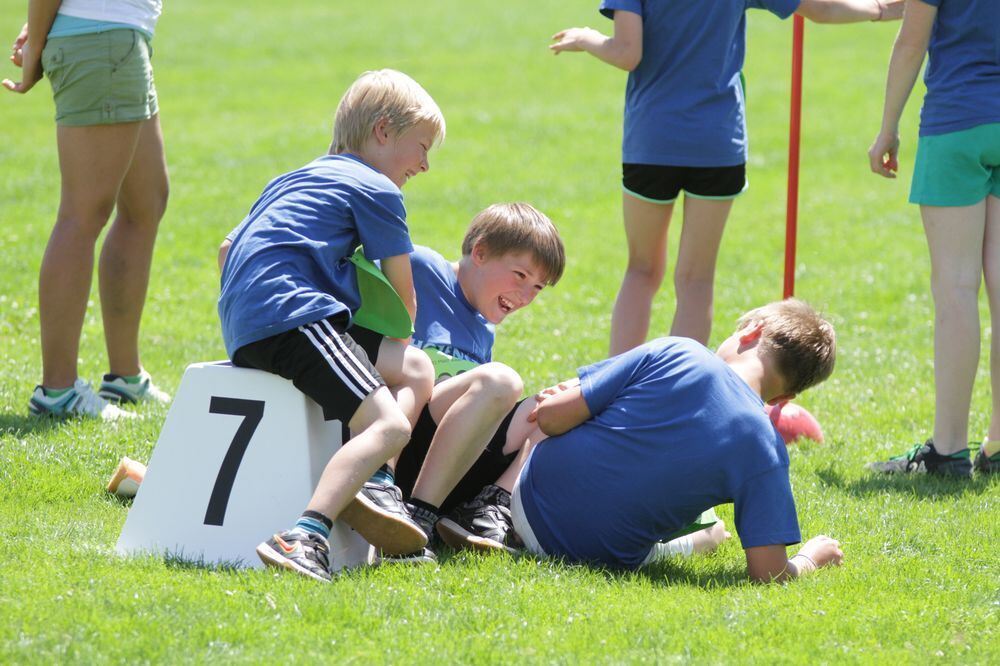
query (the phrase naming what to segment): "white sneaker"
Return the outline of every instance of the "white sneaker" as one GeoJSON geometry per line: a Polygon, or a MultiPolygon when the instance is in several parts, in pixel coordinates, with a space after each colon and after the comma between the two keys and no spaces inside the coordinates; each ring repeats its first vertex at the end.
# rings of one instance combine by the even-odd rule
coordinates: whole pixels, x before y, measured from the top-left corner
{"type": "Polygon", "coordinates": [[[47,396],[42,386],[36,386],[29,403],[29,412],[35,416],[44,416],[61,418],[79,416],[93,417],[110,421],[121,419],[135,418],[134,414],[126,412],[111,404],[94,393],[89,383],[77,378],[72,387],[60,395],[55,397],[47,396]]]}
{"type": "Polygon", "coordinates": [[[135,382],[129,382],[123,377],[109,373],[104,375],[99,392],[100,397],[112,403],[127,404],[146,402],[165,404],[170,401],[170,396],[153,384],[151,377],[145,370],[140,370],[139,381],[135,382]]]}

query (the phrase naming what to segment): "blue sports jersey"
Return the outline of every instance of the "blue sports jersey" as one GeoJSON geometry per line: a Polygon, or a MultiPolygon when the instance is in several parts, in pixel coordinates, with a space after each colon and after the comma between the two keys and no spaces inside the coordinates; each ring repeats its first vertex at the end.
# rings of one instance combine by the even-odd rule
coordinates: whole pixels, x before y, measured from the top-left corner
{"type": "Polygon", "coordinates": [[[601,13],[610,18],[617,9],[641,15],[643,20],[643,50],[641,62],[629,75],[626,90],[622,161],[628,163],[700,167],[736,166],[747,161],[747,138],[744,99],[740,76],[745,54],[746,8],[764,8],[784,19],[797,9],[799,0],[604,0],[600,7],[601,13]]]}
{"type": "Polygon", "coordinates": [[[495,338],[495,327],[473,307],[463,292],[452,264],[441,255],[430,248],[417,246],[411,255],[414,285],[419,306],[414,327],[413,344],[419,347],[433,347],[453,357],[479,364],[488,363],[492,358],[492,350],[495,338]]]}
{"type": "Polygon", "coordinates": [[[717,356],[696,341],[673,337],[655,340],[625,353],[580,369],[581,391],[593,417],[567,433],[544,440],[537,446],[519,481],[522,504],[531,529],[546,553],[578,561],[633,568],[640,566],[655,543],[694,521],[701,512],[722,503],[734,502],[736,527],[744,547],[795,543],[801,540],[789,478],[787,448],[765,413],[762,399],[717,356]]]}
{"type": "Polygon", "coordinates": [[[352,314],[360,305],[355,266],[348,260],[359,244],[363,244],[365,254],[371,261],[408,253],[413,250],[405,220],[406,214],[400,189],[385,176],[353,155],[327,155],[270,182],[241,224],[228,237],[232,243],[223,268],[218,306],[226,349],[230,357],[243,345],[288,331],[300,325],[345,312],[352,314]]]}
{"type": "Polygon", "coordinates": [[[958,131],[989,123],[1000,123],[1000,0],[922,0],[938,8],[928,51],[929,58],[924,77],[927,90],[921,112],[920,136],[936,135],[958,131]]]}

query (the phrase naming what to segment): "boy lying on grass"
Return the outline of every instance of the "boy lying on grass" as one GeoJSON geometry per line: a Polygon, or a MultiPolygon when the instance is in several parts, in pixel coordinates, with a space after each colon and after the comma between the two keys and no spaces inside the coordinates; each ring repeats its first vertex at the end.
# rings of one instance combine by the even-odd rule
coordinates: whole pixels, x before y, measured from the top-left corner
{"type": "Polygon", "coordinates": [[[828,378],[836,360],[834,328],[805,303],[794,299],[768,304],[743,315],[734,334],[714,354],[694,340],[671,337],[655,340],[618,356],[581,368],[578,377],[543,392],[532,418],[547,437],[532,449],[513,491],[511,505],[514,528],[528,551],[612,567],[635,568],[662,558],[665,549],[657,541],[693,521],[699,513],[718,504],[734,502],[736,527],[746,554],[749,576],[756,581],[782,581],[843,560],[838,541],[822,535],[811,539],[790,559],[785,547],[801,540],[789,478],[786,446],[764,412],[764,404],[785,401],[828,378]]]}

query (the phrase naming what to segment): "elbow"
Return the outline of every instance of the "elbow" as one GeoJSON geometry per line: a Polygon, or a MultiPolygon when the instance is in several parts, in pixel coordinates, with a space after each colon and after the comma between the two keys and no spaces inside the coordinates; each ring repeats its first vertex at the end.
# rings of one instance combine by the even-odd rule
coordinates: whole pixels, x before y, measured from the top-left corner
{"type": "Polygon", "coordinates": [[[541,432],[548,436],[555,436],[563,433],[565,429],[559,427],[558,423],[549,410],[546,410],[544,404],[539,406],[536,418],[537,424],[541,432]]]}
{"type": "Polygon", "coordinates": [[[626,54],[620,67],[626,71],[631,72],[635,70],[641,62],[642,58],[641,53],[637,53],[635,54],[626,54]]]}

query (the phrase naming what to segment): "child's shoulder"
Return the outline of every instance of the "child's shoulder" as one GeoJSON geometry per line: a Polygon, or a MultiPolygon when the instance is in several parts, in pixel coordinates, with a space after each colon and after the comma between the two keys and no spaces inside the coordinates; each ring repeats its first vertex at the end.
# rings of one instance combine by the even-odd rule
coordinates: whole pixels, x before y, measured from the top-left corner
{"type": "Polygon", "coordinates": [[[414,249],[411,255],[411,263],[414,271],[421,270],[447,277],[451,274],[451,263],[441,254],[429,247],[420,245],[414,245],[414,249]]]}

